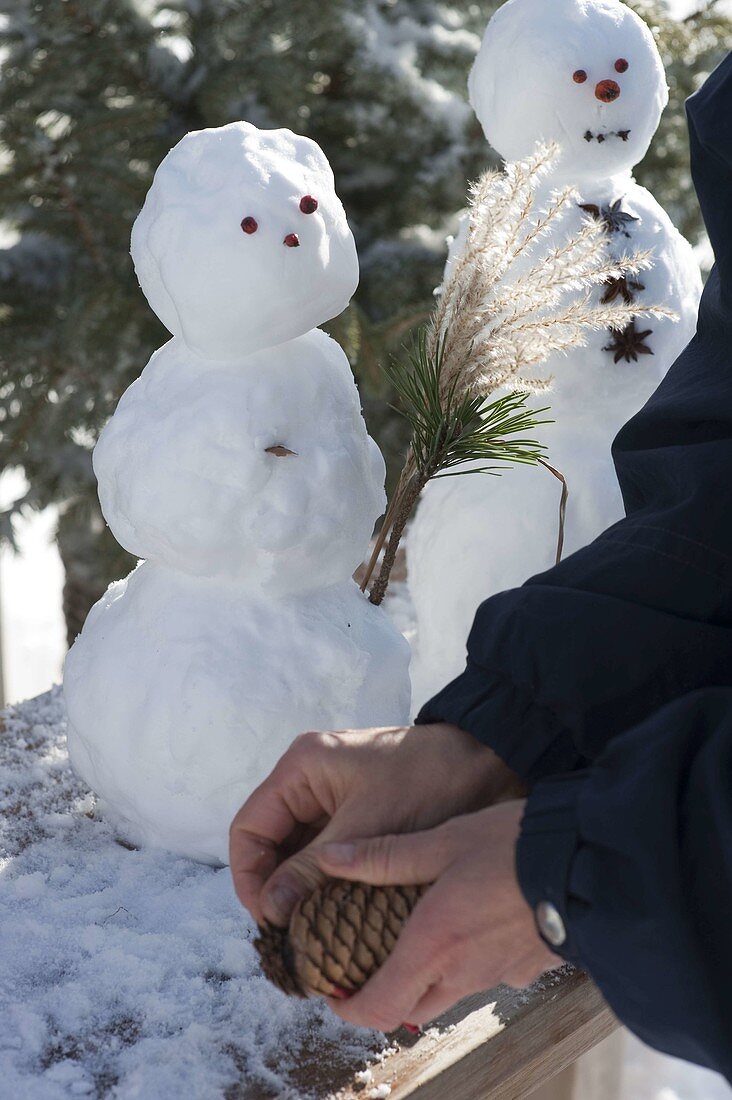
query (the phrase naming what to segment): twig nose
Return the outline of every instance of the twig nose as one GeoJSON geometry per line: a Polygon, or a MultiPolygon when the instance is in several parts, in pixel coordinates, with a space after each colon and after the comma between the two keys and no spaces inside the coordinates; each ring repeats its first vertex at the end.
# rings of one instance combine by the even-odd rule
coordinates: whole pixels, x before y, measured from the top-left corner
{"type": "Polygon", "coordinates": [[[609,103],[613,102],[620,96],[621,90],[619,85],[616,81],[609,79],[601,80],[596,86],[595,93],[596,98],[602,102],[609,103]]]}
{"type": "Polygon", "coordinates": [[[298,235],[295,233],[289,233],[284,239],[284,245],[291,248],[295,248],[300,246],[300,241],[298,235]]]}

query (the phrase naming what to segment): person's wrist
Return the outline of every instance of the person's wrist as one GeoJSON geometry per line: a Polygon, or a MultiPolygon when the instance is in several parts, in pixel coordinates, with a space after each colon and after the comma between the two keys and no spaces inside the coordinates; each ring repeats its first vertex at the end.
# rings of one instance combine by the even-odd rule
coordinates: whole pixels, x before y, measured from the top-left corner
{"type": "Polygon", "coordinates": [[[483,760],[484,780],[484,786],[486,805],[492,805],[499,802],[525,798],[528,792],[528,787],[518,775],[490,747],[480,745],[486,755],[483,760]]]}
{"type": "Polygon", "coordinates": [[[505,800],[526,797],[527,787],[520,778],[493,749],[479,741],[473,735],[457,726],[445,723],[435,727],[443,730],[443,734],[449,731],[451,736],[460,739],[463,743],[466,755],[465,766],[471,787],[475,808],[483,808],[505,800]]]}

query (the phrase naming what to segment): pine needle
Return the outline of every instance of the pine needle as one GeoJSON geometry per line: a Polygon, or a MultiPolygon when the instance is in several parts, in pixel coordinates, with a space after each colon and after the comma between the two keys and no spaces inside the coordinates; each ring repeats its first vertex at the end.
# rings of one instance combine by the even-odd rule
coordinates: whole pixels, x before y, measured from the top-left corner
{"type": "Polygon", "coordinates": [[[538,418],[549,409],[532,410],[526,407],[527,393],[509,392],[490,402],[479,393],[461,390],[456,375],[443,391],[444,340],[433,357],[429,352],[426,332],[421,330],[407,353],[407,363],[394,359],[384,372],[401,399],[401,411],[412,427],[411,449],[418,474],[427,480],[476,472],[498,473],[512,464],[535,464],[546,448],[525,434],[550,421],[538,418]],[[466,468],[466,464],[477,462],[490,464],[466,468]]]}

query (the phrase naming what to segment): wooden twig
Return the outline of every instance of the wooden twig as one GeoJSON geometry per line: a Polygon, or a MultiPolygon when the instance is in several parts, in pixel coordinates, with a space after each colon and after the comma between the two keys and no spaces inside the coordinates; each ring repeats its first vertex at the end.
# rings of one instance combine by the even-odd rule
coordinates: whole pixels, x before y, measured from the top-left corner
{"type": "Polygon", "coordinates": [[[380,570],[369,595],[370,602],[376,605],[382,604],[389,582],[389,577],[395,561],[398,548],[406,524],[419,497],[429,478],[422,474],[414,473],[407,484],[395,496],[395,506],[391,532],[389,536],[380,570]]]}
{"type": "Polygon", "coordinates": [[[559,525],[556,558],[555,562],[557,565],[561,562],[563,553],[565,534],[566,514],[569,492],[566,479],[563,474],[544,459],[538,458],[537,462],[546,469],[556,478],[562,483],[562,490],[559,511],[559,525]]]}
{"type": "Polygon", "coordinates": [[[265,453],[271,454],[277,457],[297,456],[297,453],[284,446],[285,445],[278,444],[265,449],[265,453]]]}
{"type": "Polygon", "coordinates": [[[381,528],[365,571],[363,579],[360,586],[361,591],[365,592],[375,569],[379,555],[384,546],[391,527],[397,497],[395,493],[387,508],[381,528]]]}
{"type": "Polygon", "coordinates": [[[365,592],[375,570],[378,558],[385,544],[393,525],[395,515],[401,497],[414,472],[414,463],[412,451],[410,447],[397,485],[387,508],[381,528],[365,571],[364,577],[360,586],[362,592],[365,592]]]}

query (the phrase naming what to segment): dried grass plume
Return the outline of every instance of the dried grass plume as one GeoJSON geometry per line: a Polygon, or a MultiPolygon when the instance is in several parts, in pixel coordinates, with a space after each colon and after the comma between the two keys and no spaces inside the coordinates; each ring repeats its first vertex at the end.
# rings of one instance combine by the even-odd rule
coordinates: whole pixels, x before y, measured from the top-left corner
{"type": "Polygon", "coordinates": [[[501,467],[481,462],[542,464],[557,474],[542,456],[543,447],[524,435],[542,422],[537,417],[548,410],[530,410],[526,404],[529,393],[548,388],[551,379],[538,377],[534,371],[553,354],[583,346],[592,330],[623,329],[636,317],[673,317],[664,306],[612,301],[603,304],[593,289],[612,280],[636,275],[652,264],[651,252],[637,251],[613,257],[602,223],[588,214],[575,232],[562,231],[570,212],[577,209],[578,197],[572,187],[552,192],[543,206],[538,199],[540,188],[561,153],[556,145],[539,145],[527,160],[506,165],[502,172],[487,171],[471,188],[469,224],[465,249],[452,264],[431,318],[416,339],[405,363],[396,362],[387,370],[412,427],[412,441],[362,586],[365,590],[387,538],[389,542],[369,599],[380,604],[403,530],[422,489],[431,478],[473,472],[500,472],[501,467]]]}

